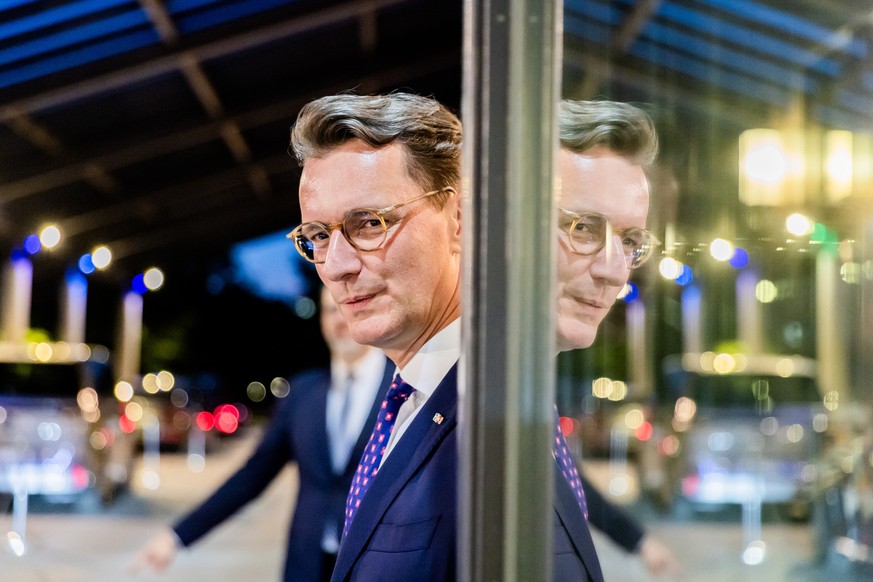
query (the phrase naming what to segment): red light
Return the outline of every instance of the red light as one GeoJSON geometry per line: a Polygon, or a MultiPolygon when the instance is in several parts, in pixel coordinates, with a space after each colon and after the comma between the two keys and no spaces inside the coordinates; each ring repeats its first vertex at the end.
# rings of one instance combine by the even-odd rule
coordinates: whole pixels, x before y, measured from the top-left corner
{"type": "Polygon", "coordinates": [[[136,422],[135,422],[125,415],[121,415],[119,418],[119,426],[122,431],[126,433],[131,433],[135,430],[136,426],[136,422]]]}
{"type": "Polygon", "coordinates": [[[650,422],[644,421],[635,431],[635,435],[638,440],[643,441],[648,441],[651,437],[653,432],[653,428],[650,422]]]}
{"type": "Polygon", "coordinates": [[[85,489],[89,483],[89,473],[82,465],[73,465],[71,469],[71,476],[74,487],[78,489],[85,489]]]}
{"type": "Polygon", "coordinates": [[[236,406],[229,404],[224,404],[216,407],[214,412],[215,424],[216,429],[223,433],[230,434],[236,431],[239,425],[240,412],[236,406]]]}
{"type": "Polygon", "coordinates": [[[576,427],[576,423],[574,419],[567,417],[559,417],[560,428],[564,436],[567,437],[573,433],[576,427]]]}
{"type": "Polygon", "coordinates": [[[699,475],[693,474],[682,479],[682,490],[684,495],[688,497],[693,496],[697,492],[699,488],[700,482],[699,475]]]}
{"type": "Polygon", "coordinates": [[[200,430],[204,431],[208,431],[212,429],[215,425],[215,419],[212,413],[205,411],[200,411],[196,416],[196,424],[200,430]]]}
{"type": "Polygon", "coordinates": [[[229,404],[224,404],[216,407],[216,408],[213,414],[217,417],[223,414],[227,414],[232,415],[238,422],[240,418],[240,413],[237,407],[233,405],[229,404]]]}

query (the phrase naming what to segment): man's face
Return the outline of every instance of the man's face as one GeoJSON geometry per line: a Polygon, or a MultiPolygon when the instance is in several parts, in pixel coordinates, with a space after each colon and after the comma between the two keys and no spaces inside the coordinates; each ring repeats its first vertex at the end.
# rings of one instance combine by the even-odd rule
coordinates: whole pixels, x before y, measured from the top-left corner
{"type": "MultiPolygon", "coordinates": [[[[624,258],[619,235],[615,234],[599,252],[589,256],[574,254],[566,232],[556,229],[559,233],[557,281],[558,300],[557,341],[559,351],[589,347],[594,341],[598,327],[628,279],[630,271],[624,258]]],[[[643,169],[606,148],[599,146],[580,154],[571,152],[562,148],[558,155],[558,168],[561,185],[559,207],[578,213],[594,212],[608,217],[614,234],[630,228],[645,228],[649,202],[648,186],[643,169]]]]}
{"type": "MultiPolygon", "coordinates": [[[[385,215],[389,227],[385,245],[374,251],[361,251],[351,246],[338,229],[331,231],[326,261],[316,266],[319,275],[339,307],[355,341],[382,348],[399,366],[406,362],[428,339],[459,315],[459,292],[461,227],[457,195],[452,195],[441,211],[427,200],[414,202],[385,215]]],[[[323,157],[306,160],[300,182],[300,203],[303,222],[338,223],[351,209],[364,208],[379,209],[425,194],[424,190],[407,174],[404,149],[396,143],[376,150],[357,140],[352,140],[323,157]]]]}

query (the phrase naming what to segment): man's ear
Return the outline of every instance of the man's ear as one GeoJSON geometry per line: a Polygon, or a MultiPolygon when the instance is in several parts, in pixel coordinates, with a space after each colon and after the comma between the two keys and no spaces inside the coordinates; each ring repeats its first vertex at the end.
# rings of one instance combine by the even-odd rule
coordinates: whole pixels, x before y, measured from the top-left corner
{"type": "Polygon", "coordinates": [[[460,196],[454,196],[449,199],[450,207],[447,209],[451,214],[449,218],[450,240],[451,249],[453,253],[461,253],[462,229],[462,206],[460,196]]]}

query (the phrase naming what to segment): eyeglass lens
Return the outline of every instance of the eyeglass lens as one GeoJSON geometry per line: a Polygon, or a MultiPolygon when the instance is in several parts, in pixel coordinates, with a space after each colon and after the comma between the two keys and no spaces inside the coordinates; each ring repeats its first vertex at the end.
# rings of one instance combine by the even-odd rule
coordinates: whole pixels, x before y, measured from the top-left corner
{"type": "MultiPolygon", "coordinates": [[[[365,209],[357,209],[349,212],[344,218],[340,226],[343,234],[350,243],[357,248],[365,251],[374,250],[380,247],[386,234],[386,226],[382,218],[373,211],[365,209]]],[[[309,260],[320,262],[325,259],[330,239],[330,228],[318,223],[306,223],[301,226],[294,240],[295,244],[309,260]]]]}
{"type": "MultiPolygon", "coordinates": [[[[568,230],[575,252],[585,255],[590,255],[599,252],[606,242],[610,229],[607,218],[596,214],[586,214],[572,221],[568,230]]],[[[623,252],[628,261],[628,265],[633,269],[643,263],[648,256],[651,249],[651,242],[648,233],[641,229],[632,229],[621,233],[623,252]]]]}

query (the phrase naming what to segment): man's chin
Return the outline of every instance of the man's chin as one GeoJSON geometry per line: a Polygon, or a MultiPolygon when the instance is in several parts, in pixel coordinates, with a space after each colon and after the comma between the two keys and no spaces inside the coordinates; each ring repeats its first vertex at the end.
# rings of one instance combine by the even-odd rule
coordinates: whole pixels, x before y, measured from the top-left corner
{"type": "Polygon", "coordinates": [[[558,350],[562,352],[578,349],[584,349],[589,347],[593,344],[596,334],[596,330],[590,330],[587,325],[585,330],[577,328],[569,331],[558,329],[558,350]]]}

